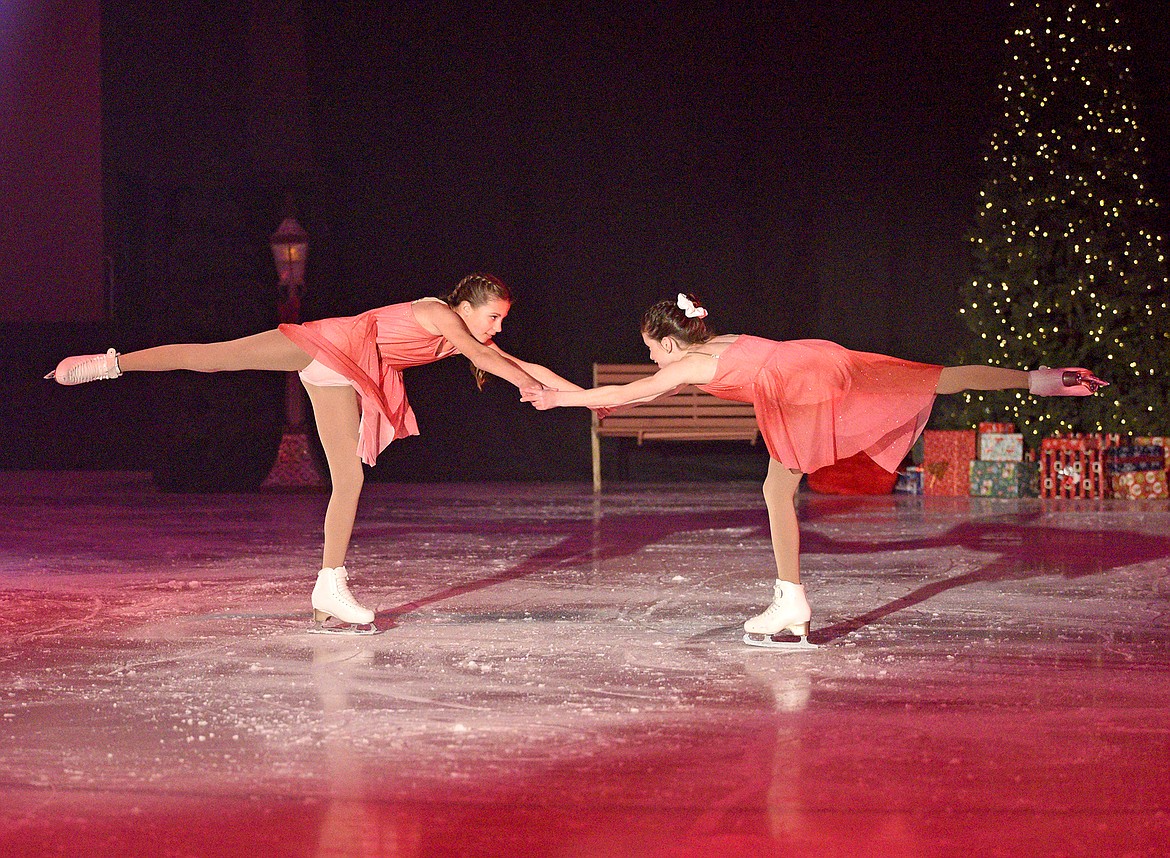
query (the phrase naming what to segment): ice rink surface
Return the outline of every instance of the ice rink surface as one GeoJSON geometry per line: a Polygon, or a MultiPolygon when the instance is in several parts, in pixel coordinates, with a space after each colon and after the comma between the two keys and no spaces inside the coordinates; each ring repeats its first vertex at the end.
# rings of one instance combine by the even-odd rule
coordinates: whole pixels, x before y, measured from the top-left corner
{"type": "Polygon", "coordinates": [[[141,473],[0,473],[0,854],[7,856],[1013,856],[1170,855],[1170,503],[800,495],[804,566],[816,651],[785,653],[743,646],[740,625],[769,602],[774,569],[759,486],[741,483],[610,484],[598,499],[586,484],[367,485],[349,562],[351,588],[385,633],[361,638],[307,634],[325,495],[284,491],[215,495],[163,495],[141,473]]]}

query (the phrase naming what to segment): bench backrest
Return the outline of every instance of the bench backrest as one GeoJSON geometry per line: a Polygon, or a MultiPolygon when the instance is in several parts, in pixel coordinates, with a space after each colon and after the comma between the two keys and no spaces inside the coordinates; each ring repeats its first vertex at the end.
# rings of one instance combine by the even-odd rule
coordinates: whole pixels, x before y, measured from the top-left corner
{"type": "MultiPolygon", "coordinates": [[[[643,426],[659,424],[678,424],[684,421],[693,421],[697,426],[754,426],[755,414],[752,404],[721,399],[688,385],[674,395],[650,402],[621,408],[599,421],[594,414],[594,424],[614,428],[625,423],[643,426]]],[[[593,364],[593,386],[624,384],[652,374],[659,369],[653,364],[593,364]]]]}

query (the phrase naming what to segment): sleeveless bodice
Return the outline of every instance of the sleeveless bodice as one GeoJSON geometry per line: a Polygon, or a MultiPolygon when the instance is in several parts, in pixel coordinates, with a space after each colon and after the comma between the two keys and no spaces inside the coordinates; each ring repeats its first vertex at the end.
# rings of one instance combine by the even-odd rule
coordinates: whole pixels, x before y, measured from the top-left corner
{"type": "Polygon", "coordinates": [[[420,325],[414,315],[411,301],[368,311],[357,316],[322,319],[298,325],[282,324],[280,330],[314,359],[348,379],[360,397],[362,412],[359,453],[366,464],[373,465],[379,453],[395,438],[418,434],[417,422],[407,399],[402,374],[403,369],[433,362],[455,353],[457,349],[444,337],[430,333],[420,325]]]}

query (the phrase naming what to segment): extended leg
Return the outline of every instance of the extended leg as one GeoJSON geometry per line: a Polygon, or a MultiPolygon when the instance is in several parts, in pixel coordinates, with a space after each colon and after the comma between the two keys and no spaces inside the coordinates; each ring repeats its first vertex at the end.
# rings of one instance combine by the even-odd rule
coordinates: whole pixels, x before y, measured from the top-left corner
{"type": "Polygon", "coordinates": [[[331,492],[324,523],[324,544],[321,569],[312,596],[314,616],[320,629],[330,616],[350,625],[369,625],[374,621],[374,612],[356,602],[348,590],[345,560],[365,477],[358,451],[358,433],[360,422],[360,410],[356,393],[351,387],[322,387],[306,384],[318,431],[327,460],[331,483],[331,492]]]}
{"type": "Polygon", "coordinates": [[[121,372],[187,370],[205,372],[251,370],[300,371],[310,363],[310,357],[287,337],[276,329],[229,341],[200,344],[176,344],[159,346],[129,353],[119,356],[118,362],[121,372]]]}
{"type": "Polygon", "coordinates": [[[1028,372],[985,365],[950,366],[943,369],[935,391],[940,394],[951,394],[967,390],[1003,390],[1015,388],[1028,388],[1028,372]]]}
{"type": "Polygon", "coordinates": [[[1041,369],[1030,371],[1015,370],[985,365],[968,365],[943,368],[936,389],[938,394],[951,394],[967,390],[1002,390],[1026,387],[1033,395],[1046,396],[1088,396],[1109,385],[1088,370],[1080,368],[1041,369]]]}
{"type": "Polygon", "coordinates": [[[113,348],[104,354],[68,357],[61,361],[55,369],[44,377],[65,385],[73,385],[97,380],[119,378],[124,372],[185,370],[207,372],[242,370],[264,370],[287,371],[301,370],[310,363],[310,357],[277,329],[234,340],[202,344],[178,344],[155,347],[120,355],[113,348]]]}

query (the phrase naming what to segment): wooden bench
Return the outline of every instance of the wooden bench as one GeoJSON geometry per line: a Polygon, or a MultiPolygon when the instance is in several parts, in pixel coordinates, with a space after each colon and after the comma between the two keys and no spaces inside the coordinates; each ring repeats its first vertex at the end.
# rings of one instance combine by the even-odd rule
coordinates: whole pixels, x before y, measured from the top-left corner
{"type": "MultiPolygon", "coordinates": [[[[755,444],[759,435],[753,404],[721,399],[704,392],[693,386],[687,386],[674,395],[616,410],[599,419],[595,411],[592,418],[592,471],[594,492],[601,491],[600,438],[605,437],[634,437],[640,446],[645,440],[678,441],[745,440],[755,444]]],[[[593,385],[621,385],[657,372],[655,364],[593,364],[593,385]]]]}

